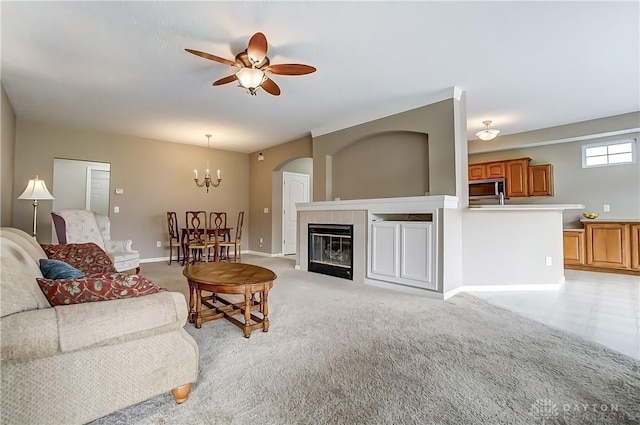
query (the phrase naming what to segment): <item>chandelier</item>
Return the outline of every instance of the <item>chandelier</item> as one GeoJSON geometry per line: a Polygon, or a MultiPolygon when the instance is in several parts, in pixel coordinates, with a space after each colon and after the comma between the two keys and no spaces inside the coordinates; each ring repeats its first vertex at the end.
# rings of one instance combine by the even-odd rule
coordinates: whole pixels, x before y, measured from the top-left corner
{"type": "Polygon", "coordinates": [[[480,139],[484,141],[488,141],[494,139],[500,132],[500,130],[496,129],[490,129],[489,127],[492,121],[490,120],[486,120],[488,121],[483,121],[484,126],[485,124],[485,129],[482,130],[476,133],[476,136],[480,139]]]}
{"type": "MultiPolygon", "coordinates": [[[[204,179],[201,183],[198,177],[198,173],[197,169],[194,169],[194,181],[198,187],[206,187],[207,194],[210,186],[214,187],[218,187],[222,181],[219,168],[217,171],[217,177],[215,181],[212,180],[209,168],[209,161],[207,158],[207,167],[205,171],[204,179]]],[[[210,140],[211,134],[205,134],[208,140],[207,145],[209,151],[210,140]]]]}

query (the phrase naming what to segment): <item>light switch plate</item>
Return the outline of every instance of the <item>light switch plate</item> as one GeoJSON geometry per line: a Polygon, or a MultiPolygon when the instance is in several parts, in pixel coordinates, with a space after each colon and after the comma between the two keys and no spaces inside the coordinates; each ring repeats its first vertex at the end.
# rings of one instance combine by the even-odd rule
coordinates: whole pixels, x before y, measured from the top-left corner
{"type": "Polygon", "coordinates": [[[119,206],[114,206],[113,210],[115,214],[116,213],[119,213],[119,206]]]}
{"type": "Polygon", "coordinates": [[[269,208],[265,207],[264,209],[264,213],[267,214],[269,213],[269,208]]]}

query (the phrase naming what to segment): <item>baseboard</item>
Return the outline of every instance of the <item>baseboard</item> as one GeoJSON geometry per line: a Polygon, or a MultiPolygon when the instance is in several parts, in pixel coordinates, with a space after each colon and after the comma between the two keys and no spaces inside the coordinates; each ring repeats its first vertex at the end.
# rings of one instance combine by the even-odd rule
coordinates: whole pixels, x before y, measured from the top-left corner
{"type": "Polygon", "coordinates": [[[533,284],[511,285],[467,285],[460,287],[460,291],[469,292],[488,292],[511,291],[557,291],[561,289],[565,282],[565,278],[563,275],[557,284],[533,284]]]}
{"type": "Polygon", "coordinates": [[[392,283],[367,278],[363,279],[365,284],[381,288],[414,295],[422,296],[435,299],[442,300],[444,299],[444,295],[441,293],[435,291],[406,286],[404,285],[392,283]]]}
{"type": "MultiPolygon", "coordinates": [[[[256,251],[248,250],[246,253],[254,255],[272,258],[280,256],[283,256],[280,254],[275,254],[260,252],[256,251]]],[[[244,253],[246,252],[245,251],[241,251],[244,253]]]]}
{"type": "Polygon", "coordinates": [[[140,263],[150,263],[164,261],[169,261],[169,257],[167,255],[166,257],[162,257],[150,258],[140,259],[140,263]]]}

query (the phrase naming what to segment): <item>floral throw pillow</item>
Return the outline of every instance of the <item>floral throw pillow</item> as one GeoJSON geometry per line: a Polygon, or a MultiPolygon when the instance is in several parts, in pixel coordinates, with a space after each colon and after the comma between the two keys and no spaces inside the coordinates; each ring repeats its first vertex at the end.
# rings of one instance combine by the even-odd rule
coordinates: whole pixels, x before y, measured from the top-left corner
{"type": "Polygon", "coordinates": [[[86,275],[100,273],[116,273],[116,270],[111,260],[105,252],[97,245],[93,243],[79,243],[75,244],[66,244],[62,245],[54,244],[41,244],[48,258],[63,261],[79,270],[86,275]]]}
{"type": "Polygon", "coordinates": [[[124,273],[108,273],[106,274],[93,274],[77,278],[63,279],[56,279],[38,278],[37,281],[45,296],[52,306],[73,304],[143,296],[167,290],[156,285],[143,276],[124,273]]]}

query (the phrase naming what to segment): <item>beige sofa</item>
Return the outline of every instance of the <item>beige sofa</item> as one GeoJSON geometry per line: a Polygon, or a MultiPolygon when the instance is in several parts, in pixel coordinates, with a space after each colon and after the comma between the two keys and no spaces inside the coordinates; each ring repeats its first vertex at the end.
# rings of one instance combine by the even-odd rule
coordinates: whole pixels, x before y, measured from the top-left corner
{"type": "Polygon", "coordinates": [[[36,282],[36,277],[41,277],[38,260],[47,257],[36,241],[24,231],[4,227],[0,230],[1,350],[1,406],[0,421],[3,425],[18,424],[82,424],[171,390],[178,403],[184,401],[198,376],[198,346],[184,328],[188,310],[184,296],[179,293],[164,291],[142,297],[51,307],[36,282]]]}

